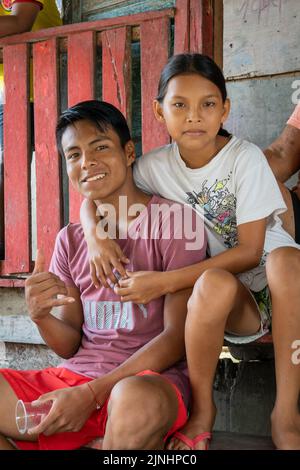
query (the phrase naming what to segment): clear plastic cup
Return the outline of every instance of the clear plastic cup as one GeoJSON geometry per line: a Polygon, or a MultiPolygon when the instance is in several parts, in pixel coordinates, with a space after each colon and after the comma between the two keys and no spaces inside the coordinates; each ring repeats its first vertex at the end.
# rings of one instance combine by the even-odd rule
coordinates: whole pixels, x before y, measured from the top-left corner
{"type": "Polygon", "coordinates": [[[40,424],[43,418],[45,418],[49,412],[52,406],[52,401],[48,401],[34,406],[31,402],[25,402],[22,400],[18,400],[15,411],[16,424],[19,432],[24,435],[30,429],[40,424]]]}

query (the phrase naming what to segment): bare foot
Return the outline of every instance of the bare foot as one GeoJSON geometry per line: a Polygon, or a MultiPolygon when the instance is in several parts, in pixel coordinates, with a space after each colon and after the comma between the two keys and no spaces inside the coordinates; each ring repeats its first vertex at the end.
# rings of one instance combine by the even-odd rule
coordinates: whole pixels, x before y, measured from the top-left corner
{"type": "Polygon", "coordinates": [[[287,416],[282,417],[274,410],[271,417],[272,429],[272,438],[273,442],[277,449],[282,450],[300,450],[300,415],[298,414],[291,418],[287,418],[287,416]]]}
{"type": "MultiPolygon", "coordinates": [[[[215,419],[216,412],[216,408],[214,407],[210,410],[206,410],[205,416],[203,415],[192,414],[186,425],[178,431],[184,435],[188,438],[193,440],[200,434],[207,432],[211,432],[215,419]]],[[[177,438],[173,437],[167,447],[168,450],[192,450],[189,446],[177,438]]],[[[208,439],[204,439],[194,445],[194,450],[206,450],[208,447],[209,441],[208,439]]]]}

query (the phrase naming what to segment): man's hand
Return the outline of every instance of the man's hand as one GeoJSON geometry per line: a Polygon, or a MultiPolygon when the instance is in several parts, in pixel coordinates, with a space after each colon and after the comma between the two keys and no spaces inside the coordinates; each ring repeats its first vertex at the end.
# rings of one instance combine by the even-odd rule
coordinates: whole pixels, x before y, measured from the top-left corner
{"type": "Polygon", "coordinates": [[[86,421],[95,409],[95,405],[94,398],[86,384],[83,385],[67,388],[60,389],[44,394],[35,401],[36,404],[49,401],[53,402],[52,406],[49,413],[41,422],[38,426],[30,429],[28,433],[33,435],[43,433],[48,436],[56,433],[67,432],[78,432],[84,425],[86,421]]]}
{"type": "Polygon", "coordinates": [[[45,271],[45,261],[43,253],[38,249],[33,274],[25,281],[25,297],[29,313],[31,318],[34,322],[38,322],[49,315],[53,307],[65,305],[75,301],[73,297],[67,297],[67,290],[65,284],[59,277],[52,273],[45,271]],[[59,299],[56,297],[59,295],[63,295],[65,297],[59,299]]]}

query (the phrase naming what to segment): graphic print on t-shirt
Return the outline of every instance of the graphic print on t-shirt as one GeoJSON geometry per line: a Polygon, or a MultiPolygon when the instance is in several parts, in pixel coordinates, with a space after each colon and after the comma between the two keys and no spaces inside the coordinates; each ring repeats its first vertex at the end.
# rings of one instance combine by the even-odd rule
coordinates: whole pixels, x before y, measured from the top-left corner
{"type": "Polygon", "coordinates": [[[200,191],[187,192],[187,202],[192,205],[195,210],[197,205],[200,205],[204,212],[204,216],[209,220],[212,225],[215,232],[223,238],[225,246],[229,248],[235,246],[237,242],[236,206],[236,197],[226,187],[231,178],[232,172],[230,172],[227,178],[220,180],[216,179],[212,185],[209,185],[207,179],[202,183],[202,187],[200,191]]]}
{"type": "MultiPolygon", "coordinates": [[[[121,329],[133,330],[134,326],[134,321],[133,317],[134,313],[133,308],[133,302],[105,301],[84,301],[84,313],[85,323],[88,329],[106,330],[123,328],[121,329]]],[[[141,311],[143,318],[147,319],[148,315],[146,307],[141,304],[136,305],[141,311]]]]}
{"type": "Polygon", "coordinates": [[[5,11],[11,11],[12,7],[13,0],[1,0],[1,5],[5,11]]]}

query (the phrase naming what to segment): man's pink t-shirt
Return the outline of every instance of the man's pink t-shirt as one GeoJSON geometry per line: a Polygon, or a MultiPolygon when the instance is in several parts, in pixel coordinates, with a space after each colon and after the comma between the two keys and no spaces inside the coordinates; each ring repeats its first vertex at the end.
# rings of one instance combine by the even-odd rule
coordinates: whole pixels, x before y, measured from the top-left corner
{"type": "Polygon", "coordinates": [[[300,129],[300,103],[298,103],[292,114],[286,123],[298,129],[300,129]]]}
{"type": "MultiPolygon", "coordinates": [[[[78,288],[80,292],[84,317],[82,343],[75,355],[59,365],[77,373],[96,378],[104,375],[116,368],[146,344],[161,333],[164,328],[164,298],[155,299],[146,305],[138,305],[131,302],[122,302],[112,289],[101,288],[97,290],[91,280],[87,248],[81,224],[70,224],[58,233],[50,270],[57,275],[69,286],[78,288]]],[[[130,271],[169,271],[199,262],[206,257],[206,240],[203,224],[192,208],[153,195],[147,206],[129,226],[127,239],[117,240],[125,255],[131,260],[126,267],[130,271]],[[197,232],[197,249],[188,249],[191,242],[191,229],[197,232]],[[188,233],[187,226],[192,220],[192,226],[188,233]],[[159,214],[159,209],[163,209],[163,214],[159,214]],[[180,223],[184,218],[185,224],[180,223]],[[174,210],[170,211],[171,205],[174,210]]],[[[177,385],[187,404],[189,393],[189,386],[187,376],[186,361],[182,361],[162,373],[177,385]]]]}

